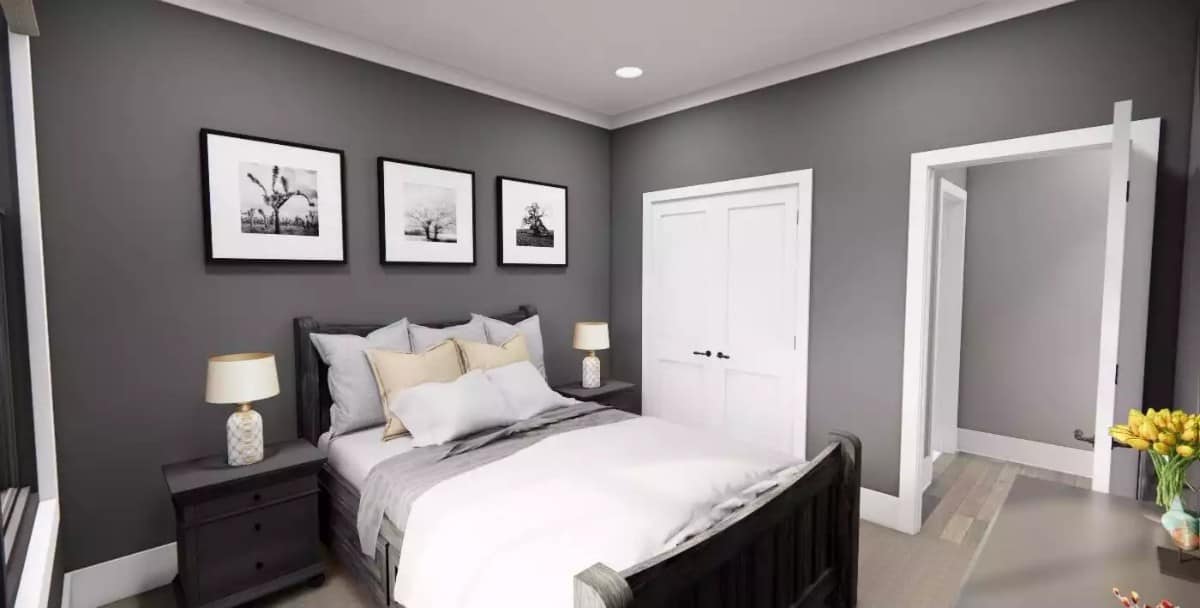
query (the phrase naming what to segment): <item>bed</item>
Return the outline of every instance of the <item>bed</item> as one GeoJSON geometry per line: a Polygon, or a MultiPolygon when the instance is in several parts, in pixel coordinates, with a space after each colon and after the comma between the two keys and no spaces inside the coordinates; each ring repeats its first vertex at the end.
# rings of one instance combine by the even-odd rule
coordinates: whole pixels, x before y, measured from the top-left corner
{"type": "MultiPolygon", "coordinates": [[[[598,562],[573,576],[573,601],[576,608],[691,607],[848,607],[856,605],[861,444],[849,433],[834,433],[831,441],[817,456],[797,469],[795,478],[756,497],[712,527],[666,551],[619,571],[598,562]]],[[[371,595],[378,606],[399,606],[392,597],[404,534],[385,517],[371,556],[362,553],[356,524],[362,480],[376,461],[407,449],[402,439],[382,443],[378,438],[342,436],[336,441],[337,451],[322,436],[329,430],[331,399],[326,378],[326,368],[308,339],[311,332],[365,335],[383,325],[367,323],[326,323],[304,316],[294,320],[297,376],[297,416],[300,436],[328,451],[329,458],[319,476],[321,538],[341,565],[371,595]]],[[[514,324],[537,313],[530,305],[494,317],[514,324]]],[[[422,325],[440,327],[466,322],[453,320],[422,325]]]]}

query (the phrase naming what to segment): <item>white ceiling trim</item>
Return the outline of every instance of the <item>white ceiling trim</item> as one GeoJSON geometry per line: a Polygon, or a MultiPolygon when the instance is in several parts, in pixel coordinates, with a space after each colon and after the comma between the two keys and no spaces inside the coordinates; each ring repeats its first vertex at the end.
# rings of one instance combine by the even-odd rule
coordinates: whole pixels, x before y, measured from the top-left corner
{"type": "Polygon", "coordinates": [[[611,116],[593,112],[537,94],[522,90],[383,45],[236,0],[161,0],[164,2],[345,54],[501,99],[603,128],[611,128],[611,116]]]}
{"type": "Polygon", "coordinates": [[[646,107],[614,116],[591,111],[541,95],[516,88],[408,53],[312,23],[251,5],[239,0],[160,0],[185,8],[477,92],[603,128],[615,129],[889,53],[1073,1],[1069,0],[996,0],[818,54],[646,107]]]}
{"type": "Polygon", "coordinates": [[[814,55],[799,61],[778,66],[699,91],[644,108],[612,116],[610,128],[615,129],[706,104],[723,99],[922,44],[1069,2],[1074,0],[1000,0],[986,3],[814,55]]]}

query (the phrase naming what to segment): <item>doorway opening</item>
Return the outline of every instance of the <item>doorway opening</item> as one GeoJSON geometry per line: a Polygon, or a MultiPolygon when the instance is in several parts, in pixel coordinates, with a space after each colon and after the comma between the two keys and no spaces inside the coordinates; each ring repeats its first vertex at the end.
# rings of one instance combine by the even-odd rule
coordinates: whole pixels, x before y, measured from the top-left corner
{"type": "Polygon", "coordinates": [[[918,153],[912,156],[899,500],[896,528],[913,534],[921,530],[924,496],[933,478],[936,455],[962,451],[1058,473],[1073,481],[1085,477],[1094,491],[1109,492],[1112,445],[1106,433],[1116,411],[1140,406],[1159,127],[1159,119],[1131,121],[1131,102],[1119,102],[1111,125],[918,153]],[[1071,435],[1076,428],[1095,443],[1094,449],[1071,435]],[[1080,183],[1076,188],[1064,181],[1068,176],[1080,183]]]}

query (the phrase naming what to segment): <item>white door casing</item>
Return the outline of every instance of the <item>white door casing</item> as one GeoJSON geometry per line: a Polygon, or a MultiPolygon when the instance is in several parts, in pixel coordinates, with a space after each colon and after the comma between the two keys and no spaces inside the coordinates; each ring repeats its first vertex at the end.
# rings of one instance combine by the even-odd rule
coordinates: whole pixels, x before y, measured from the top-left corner
{"type": "Polygon", "coordinates": [[[934,280],[935,284],[934,324],[931,338],[934,343],[931,365],[931,394],[930,399],[932,420],[930,448],[934,452],[957,453],[960,367],[966,234],[967,191],[943,178],[939,184],[937,218],[937,254],[934,280]]]}
{"type": "Polygon", "coordinates": [[[643,407],[644,413],[725,433],[742,440],[770,446],[802,457],[806,455],[807,354],[811,204],[811,169],[644,194],[643,257],[643,407]]]}
{"type": "Polygon", "coordinates": [[[925,422],[929,393],[928,378],[934,242],[933,171],[984,163],[1020,160],[1104,147],[1114,151],[1109,197],[1100,349],[1096,409],[1096,446],[1093,457],[1092,490],[1108,492],[1111,462],[1110,441],[1105,430],[1111,424],[1117,397],[1129,402],[1125,407],[1136,407],[1144,372],[1144,347],[1148,294],[1148,275],[1161,120],[1156,118],[1128,122],[1132,104],[1123,101],[1114,106],[1115,123],[1108,125],[930,151],[913,154],[911,164],[902,389],[900,479],[894,528],[911,534],[920,531],[925,422]],[[1117,362],[1120,366],[1120,393],[1116,389],[1117,362]],[[1126,178],[1131,202],[1125,203],[1126,178]],[[1137,151],[1131,171],[1130,150],[1137,151]],[[1125,275],[1121,266],[1127,266],[1133,274],[1125,275]]]}

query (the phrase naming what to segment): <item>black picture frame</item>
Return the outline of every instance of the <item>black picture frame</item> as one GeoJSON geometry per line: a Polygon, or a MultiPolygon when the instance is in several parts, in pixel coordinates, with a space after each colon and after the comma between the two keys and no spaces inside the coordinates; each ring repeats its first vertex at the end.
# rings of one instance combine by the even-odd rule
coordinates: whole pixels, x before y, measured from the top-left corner
{"type": "Polygon", "coordinates": [[[496,232],[497,262],[500,267],[529,267],[564,268],[569,265],[569,205],[569,188],[565,185],[508,176],[498,175],[495,182],[496,204],[496,232]],[[509,181],[559,189],[563,190],[563,222],[564,230],[563,263],[538,263],[506,261],[504,253],[504,210],[505,202],[503,194],[503,181],[509,181]]]}
{"type": "Polygon", "coordinates": [[[289,264],[345,265],[348,261],[348,239],[346,165],[345,152],[340,149],[257,136],[210,128],[201,128],[199,132],[201,185],[203,218],[205,235],[205,259],[207,264],[289,264]],[[207,141],[209,136],[219,136],[335,154],[339,157],[340,178],[342,255],[340,259],[302,259],[222,257],[215,257],[213,249],[213,235],[211,189],[209,167],[209,155],[207,141]]]}
{"type": "Polygon", "coordinates": [[[475,266],[478,260],[476,230],[478,196],[476,190],[476,173],[472,170],[390,157],[380,156],[377,159],[377,179],[379,258],[381,265],[390,266],[475,266]],[[471,223],[471,261],[427,261],[387,260],[386,207],[386,199],[384,169],[385,164],[390,162],[467,175],[470,179],[471,201],[470,207],[471,223]]]}

